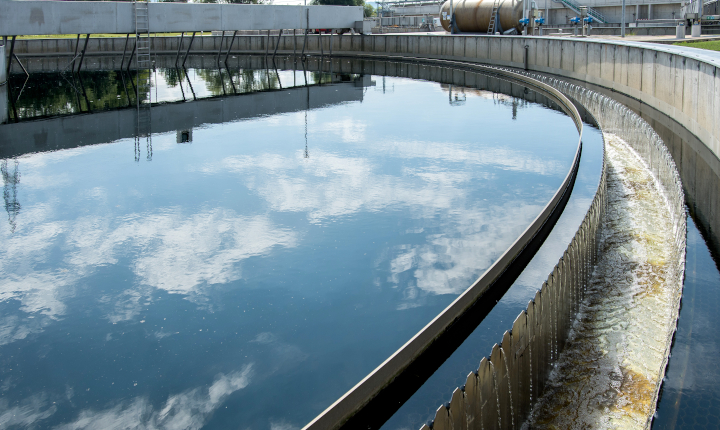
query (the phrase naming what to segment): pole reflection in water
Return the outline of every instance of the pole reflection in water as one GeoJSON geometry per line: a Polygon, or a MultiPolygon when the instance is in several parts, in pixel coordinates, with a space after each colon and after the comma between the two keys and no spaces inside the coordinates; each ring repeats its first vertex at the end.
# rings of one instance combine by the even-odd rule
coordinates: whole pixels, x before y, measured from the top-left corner
{"type": "Polygon", "coordinates": [[[7,158],[0,163],[0,173],[2,174],[3,182],[3,197],[6,211],[8,215],[8,222],[13,233],[16,228],[16,218],[20,211],[21,207],[17,197],[17,186],[20,181],[19,163],[17,159],[13,160],[12,164],[13,166],[12,170],[9,169],[7,158]]]}

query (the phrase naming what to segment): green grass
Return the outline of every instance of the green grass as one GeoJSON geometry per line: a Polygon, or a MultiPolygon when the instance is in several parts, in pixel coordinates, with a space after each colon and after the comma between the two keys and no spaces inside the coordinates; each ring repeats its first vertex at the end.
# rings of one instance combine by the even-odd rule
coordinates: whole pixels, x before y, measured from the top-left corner
{"type": "Polygon", "coordinates": [[[720,39],[715,41],[690,42],[682,42],[674,43],[674,45],[690,47],[711,50],[720,51],[720,39]]]}

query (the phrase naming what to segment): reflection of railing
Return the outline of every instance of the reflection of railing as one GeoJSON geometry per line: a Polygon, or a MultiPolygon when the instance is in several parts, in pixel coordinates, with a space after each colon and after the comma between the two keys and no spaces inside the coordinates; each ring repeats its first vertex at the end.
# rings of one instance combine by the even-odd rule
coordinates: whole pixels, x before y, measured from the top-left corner
{"type": "MultiPolygon", "coordinates": [[[[520,428],[544,390],[547,378],[562,350],[574,317],[578,310],[599,252],[597,240],[607,201],[607,164],[604,156],[601,180],[591,206],[574,238],[535,298],[516,319],[511,330],[505,332],[501,343],[493,346],[490,358],[483,358],[477,371],[469,374],[463,388],[456,388],[448,406],[439,407],[435,415],[433,429],[463,428],[464,423],[474,422],[474,428],[520,428]]],[[[684,207],[684,195],[680,178],[672,157],[660,138],[644,120],[616,101],[584,88],[552,78],[526,73],[527,75],[556,87],[582,104],[599,122],[601,129],[615,133],[626,141],[643,158],[662,187],[668,200],[673,225],[674,241],[671,260],[680,265],[684,263],[686,222],[684,207]]],[[[674,286],[673,320],[677,320],[683,269],[668,272],[668,285],[674,286]]],[[[671,341],[667,339],[662,368],[666,367],[671,341]]],[[[654,391],[653,405],[659,392],[660,377],[654,391]]],[[[670,331],[666,336],[672,336],[675,331],[670,331]]],[[[430,430],[426,424],[421,430],[430,430]]]]}
{"type": "MultiPolygon", "coordinates": [[[[365,426],[378,427],[383,422],[392,406],[398,404],[400,397],[405,396],[409,386],[413,387],[423,380],[418,374],[427,374],[428,368],[433,370],[439,365],[437,357],[444,357],[464,339],[490,311],[524,269],[547,236],[562,212],[571,192],[577,172],[581,150],[581,141],[579,141],[572,166],[559,189],[543,210],[524,232],[482,276],[418,333],[376,369],[305,427],[305,429],[333,429],[344,425],[350,428],[365,426]]],[[[479,65],[467,66],[477,71],[488,71],[553,98],[574,121],[582,138],[582,121],[576,108],[562,93],[547,85],[515,73],[479,65]]]]}
{"type": "MultiPolygon", "coordinates": [[[[593,8],[587,7],[587,13],[592,17],[597,20],[601,23],[608,23],[609,20],[602,14],[593,8]]],[[[554,0],[552,1],[561,3],[570,9],[579,14],[581,14],[580,5],[571,0],[554,0]]]]}

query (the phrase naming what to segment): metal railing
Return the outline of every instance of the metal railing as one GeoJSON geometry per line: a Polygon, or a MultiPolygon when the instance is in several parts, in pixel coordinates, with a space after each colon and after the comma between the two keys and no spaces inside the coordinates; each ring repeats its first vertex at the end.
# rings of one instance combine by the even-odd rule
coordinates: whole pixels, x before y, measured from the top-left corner
{"type": "MultiPolygon", "coordinates": [[[[588,15],[597,20],[601,23],[608,23],[609,20],[602,14],[596,10],[590,7],[587,7],[587,11],[588,15]]],[[[578,14],[581,14],[580,5],[571,0],[554,0],[552,1],[561,3],[578,14]]]]}
{"type": "MultiPolygon", "coordinates": [[[[465,385],[454,390],[450,402],[438,408],[431,426],[425,425],[420,430],[480,429],[498,428],[520,429],[537,401],[543,393],[548,376],[563,349],[569,329],[585,295],[585,290],[598,256],[598,238],[607,202],[607,164],[604,150],[601,179],[593,201],[581,225],[561,259],[528,306],[516,319],[511,330],[504,333],[501,343],[493,346],[490,356],[482,359],[479,368],[468,375],[465,385]]],[[[614,133],[626,141],[642,158],[660,184],[672,218],[674,241],[672,252],[673,270],[668,271],[668,285],[674,287],[673,320],[677,322],[684,270],[686,235],[686,219],[684,205],[684,194],[679,174],[671,155],[660,138],[644,120],[622,104],[595,92],[557,79],[525,72],[524,74],[554,87],[583,105],[595,118],[604,132],[614,133]]],[[[673,331],[668,334],[662,369],[666,368],[671,346],[673,331]]],[[[654,403],[657,399],[663,374],[654,390],[654,403]]]]}

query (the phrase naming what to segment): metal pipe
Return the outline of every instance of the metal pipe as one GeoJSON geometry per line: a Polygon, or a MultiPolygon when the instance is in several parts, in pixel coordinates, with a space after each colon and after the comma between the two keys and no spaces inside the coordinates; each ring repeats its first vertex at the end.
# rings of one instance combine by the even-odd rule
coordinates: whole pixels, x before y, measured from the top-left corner
{"type": "MultiPolygon", "coordinates": [[[[81,91],[82,89],[82,94],[86,102],[87,112],[91,112],[89,101],[82,79],[80,74],[78,73],[77,78],[78,76],[78,81],[80,85],[81,91]]],[[[79,68],[78,71],[79,72],[79,68]]]]}
{"type": "Polygon", "coordinates": [[[293,56],[296,57],[296,29],[293,29],[293,56]]]}
{"type": "Polygon", "coordinates": [[[226,61],[225,63],[225,67],[228,73],[232,89],[233,89],[233,94],[237,94],[237,91],[235,86],[234,85],[233,78],[231,72],[228,67],[226,61]]]}
{"type": "Polygon", "coordinates": [[[333,29],[330,30],[329,41],[329,55],[332,56],[332,41],[333,29]]]}
{"type": "Polygon", "coordinates": [[[182,64],[183,69],[185,65],[187,59],[194,40],[196,33],[197,32],[193,31],[189,45],[185,54],[182,64]]]}
{"type": "Polygon", "coordinates": [[[183,66],[183,71],[185,75],[186,78],[194,100],[197,100],[196,95],[192,86],[192,84],[189,78],[189,76],[186,69],[183,66]]]}
{"type": "Polygon", "coordinates": [[[224,40],[224,36],[225,32],[223,29],[221,36],[221,42],[218,51],[216,59],[216,63],[219,67],[219,58],[222,51],[222,47],[224,40]]]}
{"type": "Polygon", "coordinates": [[[27,77],[29,77],[29,73],[28,72],[19,59],[16,54],[13,54],[13,56],[18,64],[19,64],[22,69],[25,73],[27,77]]]}
{"type": "MultiPolygon", "coordinates": [[[[129,33],[126,35],[126,39],[125,43],[122,57],[120,66],[120,70],[122,70],[126,53],[127,45],[128,45],[129,37],[130,34],[129,33]]],[[[79,39],[79,34],[78,36],[78,41],[79,39]]],[[[76,46],[76,51],[77,53],[77,48],[76,46]]],[[[78,54],[76,53],[75,57],[78,54]]],[[[74,63],[74,58],[73,61],[74,63]]]]}
{"type": "Polygon", "coordinates": [[[624,38],[626,34],[625,25],[626,27],[626,17],[625,13],[626,5],[626,0],[622,0],[621,21],[621,37],[624,38]]]}
{"type": "Polygon", "coordinates": [[[265,56],[267,56],[269,52],[270,38],[270,31],[268,28],[267,32],[266,45],[266,49],[265,56]]]}
{"type": "Polygon", "coordinates": [[[181,38],[179,42],[178,49],[176,55],[175,66],[177,69],[177,67],[182,46],[184,37],[184,32],[181,32],[181,38]]]}
{"type": "Polygon", "coordinates": [[[281,39],[283,30],[281,29],[280,28],[278,38],[276,44],[273,55],[274,58],[276,54],[279,46],[280,40],[281,39]]]}
{"type": "Polygon", "coordinates": [[[233,35],[227,53],[225,57],[224,62],[226,65],[227,67],[227,61],[233,46],[237,31],[236,29],[233,33],[233,35]]]}
{"type": "Polygon", "coordinates": [[[73,58],[71,62],[72,66],[72,70],[74,71],[74,67],[76,59],[78,54],[77,53],[79,46],[80,34],[78,34],[76,40],[76,45],[75,52],[73,56],[73,58]]]}
{"type": "Polygon", "coordinates": [[[226,90],[224,82],[223,74],[222,69],[221,67],[218,67],[218,70],[221,83],[223,91],[223,95],[226,95],[226,90]]]}
{"type": "Polygon", "coordinates": [[[133,49],[129,58],[128,64],[126,70],[129,72],[132,61],[133,58],[137,47],[137,40],[136,40],[133,46],[133,49]]]}
{"type": "Polygon", "coordinates": [[[306,55],[305,54],[306,42],[307,44],[308,30],[306,29],[305,28],[305,32],[303,44],[301,55],[302,56],[306,55]]]}
{"type": "Polygon", "coordinates": [[[525,54],[524,61],[524,69],[527,70],[529,69],[529,45],[524,45],[524,50],[525,54]]]}
{"type": "MultiPolygon", "coordinates": [[[[131,102],[124,77],[124,74],[121,67],[120,71],[121,79],[123,84],[123,88],[125,92],[127,100],[128,100],[128,107],[131,106],[131,102]]],[[[183,93],[183,97],[184,99],[184,95],[183,93]]]]}
{"type": "Polygon", "coordinates": [[[84,58],[89,40],[90,34],[86,34],[86,36],[85,41],[77,71],[79,73],[84,60],[84,58]]]}
{"type": "Polygon", "coordinates": [[[11,45],[10,50],[8,63],[6,73],[7,77],[9,78],[13,57],[14,51],[15,41],[17,36],[12,36],[11,45]]]}

